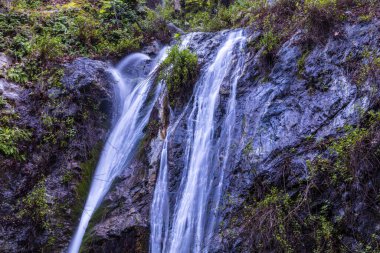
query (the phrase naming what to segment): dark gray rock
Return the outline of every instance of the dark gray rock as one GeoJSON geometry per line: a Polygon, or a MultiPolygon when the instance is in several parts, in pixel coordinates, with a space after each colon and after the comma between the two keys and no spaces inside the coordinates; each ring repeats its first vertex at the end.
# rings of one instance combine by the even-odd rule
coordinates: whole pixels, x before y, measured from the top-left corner
{"type": "Polygon", "coordinates": [[[159,42],[155,40],[156,41],[154,41],[149,45],[147,45],[147,46],[143,48],[141,52],[148,55],[157,55],[159,52],[162,46],[161,46],[159,42]]]}
{"type": "MultiPolygon", "coordinates": [[[[76,186],[83,180],[82,164],[92,157],[106,137],[112,116],[111,110],[113,99],[113,81],[108,72],[108,64],[88,59],[79,59],[66,66],[65,74],[62,80],[67,89],[53,88],[44,90],[37,84],[29,88],[22,88],[0,78],[0,92],[12,106],[12,115],[19,115],[12,123],[21,129],[28,129],[33,135],[27,145],[19,145],[21,153],[26,155],[26,161],[18,160],[0,153],[0,196],[2,200],[0,204],[0,252],[61,252],[66,248],[76,226],[78,217],[74,215],[74,209],[83,203],[78,203],[76,186]],[[36,215],[27,208],[27,215],[20,215],[25,207],[22,203],[40,182],[45,189],[44,199],[47,205],[46,216],[41,220],[36,220],[36,215]]],[[[2,107],[1,116],[5,113],[2,107]]]]}
{"type": "Polygon", "coordinates": [[[20,99],[20,94],[22,93],[23,89],[23,88],[18,85],[8,81],[4,79],[0,79],[0,94],[3,98],[8,100],[11,101],[16,101],[20,99]]]}
{"type": "Polygon", "coordinates": [[[171,34],[180,34],[182,35],[186,33],[181,29],[176,26],[172,23],[168,23],[167,26],[168,29],[171,34]]]}
{"type": "Polygon", "coordinates": [[[93,86],[97,86],[102,89],[102,84],[112,82],[112,78],[110,73],[108,71],[108,65],[104,62],[93,60],[86,58],[79,58],[74,61],[66,66],[64,75],[62,79],[62,83],[66,89],[70,91],[77,90],[85,92],[86,91],[93,86]]]}

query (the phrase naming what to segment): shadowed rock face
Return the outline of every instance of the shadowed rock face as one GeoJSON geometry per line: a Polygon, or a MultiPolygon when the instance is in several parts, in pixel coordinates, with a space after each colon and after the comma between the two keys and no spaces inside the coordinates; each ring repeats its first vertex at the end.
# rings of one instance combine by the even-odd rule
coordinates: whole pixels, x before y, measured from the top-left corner
{"type": "Polygon", "coordinates": [[[83,58],[66,65],[62,82],[64,86],[46,89],[38,84],[30,88],[8,82],[0,78],[0,89],[7,102],[2,112],[2,116],[8,108],[14,108],[13,114],[20,115],[11,123],[20,128],[27,128],[32,134],[31,140],[21,147],[21,152],[26,155],[26,161],[20,161],[0,155],[0,195],[2,200],[0,204],[0,252],[37,252],[43,249],[52,252],[59,252],[66,246],[77,223],[73,208],[77,205],[82,205],[77,201],[76,187],[83,178],[83,164],[92,157],[92,150],[99,149],[107,134],[108,128],[111,123],[112,113],[113,81],[107,71],[108,65],[102,62],[83,58]],[[43,199],[47,205],[45,217],[34,217],[33,209],[40,211],[34,204],[31,210],[27,209],[22,203],[37,186],[41,181],[45,192],[43,199]],[[28,215],[21,215],[23,210],[27,210],[28,215]],[[74,133],[69,135],[69,130],[74,133]],[[50,123],[46,123],[48,118],[50,123]],[[41,224],[46,221],[46,225],[41,224]]]}

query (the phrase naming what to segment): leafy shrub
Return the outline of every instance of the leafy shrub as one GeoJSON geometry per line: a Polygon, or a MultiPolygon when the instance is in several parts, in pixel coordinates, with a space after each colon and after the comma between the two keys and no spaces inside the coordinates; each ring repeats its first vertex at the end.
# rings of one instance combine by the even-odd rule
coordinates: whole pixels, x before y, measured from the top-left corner
{"type": "Polygon", "coordinates": [[[11,53],[17,58],[15,59],[20,59],[28,55],[31,51],[31,44],[28,38],[22,35],[19,34],[14,37],[12,44],[10,48],[11,49],[11,53]]]}
{"type": "Polygon", "coordinates": [[[4,96],[0,95],[0,108],[1,108],[5,105],[6,105],[7,102],[6,101],[3,97],[4,96]]]}
{"type": "Polygon", "coordinates": [[[129,20],[127,21],[135,22],[138,18],[135,9],[137,7],[138,1],[133,1],[111,0],[113,1],[107,0],[103,0],[102,5],[99,11],[100,17],[111,22],[115,24],[120,25],[126,21],[129,20]]]}
{"type": "Polygon", "coordinates": [[[78,36],[78,37],[80,41],[88,46],[90,46],[94,44],[98,41],[100,40],[100,35],[101,33],[99,29],[101,26],[100,22],[89,15],[87,15],[83,14],[76,17],[74,21],[77,28],[75,35],[78,36]]]}
{"type": "Polygon", "coordinates": [[[207,30],[210,31],[215,31],[223,29],[230,27],[232,27],[234,23],[233,22],[233,14],[231,11],[231,9],[225,7],[221,7],[220,9],[219,7],[217,14],[210,19],[209,23],[206,27],[207,30]]]}
{"type": "Polygon", "coordinates": [[[306,24],[308,31],[307,35],[314,43],[323,41],[329,36],[337,21],[339,17],[336,5],[336,0],[306,0],[305,2],[306,24]]]}
{"type": "Polygon", "coordinates": [[[119,53],[123,53],[134,51],[140,48],[141,41],[143,40],[143,36],[131,36],[132,32],[128,29],[119,29],[111,32],[103,39],[97,44],[95,49],[98,54],[106,56],[111,55],[115,55],[119,53]]]}
{"type": "Polygon", "coordinates": [[[204,30],[205,27],[209,27],[210,26],[211,18],[210,13],[206,11],[202,11],[191,15],[192,16],[190,20],[189,18],[189,24],[193,31],[200,31],[204,30]]]}
{"type": "Polygon", "coordinates": [[[305,0],[305,5],[309,7],[315,7],[321,9],[321,8],[325,8],[333,6],[337,5],[336,4],[336,0],[305,0]]]}
{"type": "Polygon", "coordinates": [[[31,135],[29,131],[16,128],[0,127],[0,152],[7,156],[11,156],[18,159],[24,160],[25,158],[24,156],[20,154],[18,143],[20,141],[26,141],[30,139],[31,135]]]}
{"type": "Polygon", "coordinates": [[[37,8],[41,5],[42,1],[40,0],[17,0],[13,3],[15,7],[15,8],[20,9],[33,9],[37,8]]]}
{"type": "MultiPolygon", "coordinates": [[[[159,6],[158,9],[159,14],[155,11],[147,9],[145,17],[140,23],[140,27],[143,32],[145,36],[153,36],[158,39],[164,42],[169,42],[171,38],[170,37],[170,33],[168,29],[166,24],[168,19],[168,14],[164,14],[166,13],[162,10],[166,10],[159,6]]],[[[175,21],[174,23],[178,25],[175,21]]]]}
{"type": "Polygon", "coordinates": [[[178,45],[174,45],[170,51],[167,58],[163,62],[161,65],[161,69],[160,79],[163,79],[167,85],[170,104],[173,106],[177,105],[181,105],[191,94],[192,89],[198,73],[198,59],[196,54],[194,54],[188,49],[181,50],[178,45]]]}
{"type": "Polygon", "coordinates": [[[61,39],[58,37],[52,37],[52,36],[48,34],[43,34],[45,35],[40,36],[36,39],[36,43],[33,46],[33,52],[35,55],[35,57],[39,59],[44,63],[48,61],[51,61],[58,58],[63,56],[64,48],[61,39]]]}
{"type": "Polygon", "coordinates": [[[28,82],[29,80],[28,76],[21,65],[16,65],[16,66],[9,68],[6,75],[8,80],[18,83],[23,84],[28,82]]]}
{"type": "Polygon", "coordinates": [[[302,75],[305,70],[305,63],[310,52],[311,51],[307,51],[305,52],[304,52],[297,62],[297,65],[298,69],[297,73],[299,77],[302,77],[302,75]]]}
{"type": "Polygon", "coordinates": [[[264,33],[260,40],[258,44],[258,47],[261,48],[263,47],[264,49],[263,53],[266,54],[272,53],[278,46],[279,42],[279,38],[270,30],[270,31],[264,33]]]}

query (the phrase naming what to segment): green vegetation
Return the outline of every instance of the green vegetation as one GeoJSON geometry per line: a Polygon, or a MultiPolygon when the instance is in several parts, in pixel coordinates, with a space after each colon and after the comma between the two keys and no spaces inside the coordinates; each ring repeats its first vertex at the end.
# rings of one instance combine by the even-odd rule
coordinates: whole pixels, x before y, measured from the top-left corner
{"type": "Polygon", "coordinates": [[[173,106],[178,105],[182,105],[186,102],[188,98],[192,93],[194,83],[195,83],[198,72],[198,59],[196,54],[192,53],[189,49],[185,49],[181,50],[178,45],[172,47],[167,57],[161,65],[160,79],[164,80],[167,86],[170,105],[173,106]]]}
{"type": "MultiPolygon", "coordinates": [[[[25,83],[35,81],[43,77],[45,71],[55,65],[79,56],[100,57],[119,56],[139,49],[142,43],[147,43],[159,33],[165,32],[166,28],[156,31],[157,27],[163,28],[158,16],[152,11],[145,8],[143,2],[118,0],[111,1],[107,0],[98,1],[74,0],[66,4],[56,4],[44,1],[11,1],[8,5],[4,4],[6,11],[0,14],[0,52],[2,51],[16,60],[15,65],[10,68],[6,76],[9,80],[20,83],[25,83]]],[[[167,39],[168,34],[161,35],[161,39],[167,39]]]]}
{"type": "Polygon", "coordinates": [[[305,51],[307,52],[304,52],[300,58],[297,63],[298,69],[297,73],[299,77],[302,77],[302,75],[305,70],[305,63],[308,56],[310,52],[309,51],[305,51]]]}
{"type": "Polygon", "coordinates": [[[247,26],[253,23],[260,28],[264,27],[264,32],[269,32],[273,28],[272,34],[276,35],[271,37],[285,38],[291,32],[298,28],[307,28],[308,34],[312,40],[320,41],[321,37],[325,36],[323,32],[329,33],[338,20],[343,20],[347,18],[345,12],[350,9],[357,8],[362,8],[368,13],[363,13],[361,16],[368,20],[367,16],[374,16],[371,10],[375,10],[376,1],[328,0],[282,0],[276,1],[273,5],[269,5],[266,0],[236,0],[226,6],[223,1],[206,0],[208,1],[192,0],[182,1],[179,9],[175,7],[172,1],[167,1],[164,8],[159,8],[159,16],[167,22],[172,22],[187,31],[214,31],[227,28],[247,26]],[[265,28],[263,24],[267,19],[273,25],[265,28]]]}
{"type": "Polygon", "coordinates": [[[263,48],[263,61],[272,62],[279,45],[298,29],[305,28],[306,33],[305,40],[306,44],[321,42],[330,35],[339,21],[348,19],[346,12],[355,8],[362,10],[360,20],[367,20],[374,15],[373,11],[379,3],[375,1],[330,0],[281,0],[272,5],[268,5],[266,0],[237,0],[227,6],[220,1],[209,0],[205,1],[195,0],[182,1],[180,6],[175,8],[173,1],[167,1],[165,7],[160,6],[154,11],[147,8],[144,1],[104,0],[95,2],[88,0],[73,0],[63,4],[56,4],[44,1],[31,1],[20,0],[12,1],[8,5],[3,3],[7,11],[0,14],[0,51],[5,51],[10,56],[16,59],[16,64],[9,69],[6,77],[15,82],[24,83],[36,81],[44,76],[45,71],[55,65],[79,56],[100,57],[120,56],[132,51],[136,51],[143,45],[156,38],[162,41],[168,41],[170,37],[166,24],[171,22],[187,31],[214,31],[227,28],[247,26],[252,24],[263,31],[254,48],[263,48]]]}
{"type": "Polygon", "coordinates": [[[52,144],[57,145],[62,148],[67,146],[70,140],[76,136],[77,130],[75,125],[75,121],[73,117],[67,117],[59,119],[48,115],[44,113],[41,118],[42,123],[45,129],[45,134],[43,137],[43,142],[52,144]]]}
{"type": "Polygon", "coordinates": [[[8,69],[6,76],[8,80],[18,83],[23,84],[28,82],[29,80],[28,74],[25,71],[21,65],[15,65],[15,66],[8,69]]]}
{"type": "Polygon", "coordinates": [[[65,184],[69,184],[71,181],[72,183],[72,181],[74,177],[74,173],[72,171],[68,170],[62,177],[62,183],[65,184]]]}
{"type": "Polygon", "coordinates": [[[22,217],[29,217],[32,219],[33,223],[39,226],[43,229],[49,229],[50,226],[47,220],[47,216],[50,212],[46,197],[46,193],[45,180],[42,180],[36,185],[30,193],[25,197],[21,201],[23,208],[18,214],[22,217]]]}
{"type": "Polygon", "coordinates": [[[244,149],[243,150],[244,155],[248,156],[253,150],[252,141],[251,139],[246,145],[244,149]]]}
{"type": "Polygon", "coordinates": [[[361,85],[370,78],[370,81],[378,81],[380,78],[380,58],[375,51],[364,50],[362,53],[361,58],[361,66],[354,73],[354,79],[357,85],[361,85]]]}
{"type": "Polygon", "coordinates": [[[274,35],[273,31],[267,31],[269,32],[265,32],[263,36],[260,39],[257,47],[260,48],[264,48],[263,54],[268,54],[274,51],[278,45],[279,39],[274,35]]]}
{"type": "Polygon", "coordinates": [[[6,99],[2,98],[4,97],[0,95],[0,108],[1,108],[5,105],[7,104],[6,99]]]}
{"type": "Polygon", "coordinates": [[[6,127],[0,127],[0,152],[5,155],[13,157],[21,160],[25,160],[25,156],[24,155],[20,153],[19,146],[19,142],[26,141],[30,139],[31,135],[31,133],[27,130],[20,129],[16,127],[12,128],[6,127]]]}

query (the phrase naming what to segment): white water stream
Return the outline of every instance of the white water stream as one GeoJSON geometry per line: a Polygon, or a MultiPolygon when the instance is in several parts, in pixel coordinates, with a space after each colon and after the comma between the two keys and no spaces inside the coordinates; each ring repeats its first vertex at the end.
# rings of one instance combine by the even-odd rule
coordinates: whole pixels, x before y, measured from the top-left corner
{"type": "Polygon", "coordinates": [[[188,135],[186,140],[185,163],[182,173],[181,182],[176,197],[174,213],[170,213],[168,182],[168,142],[179,121],[169,126],[161,156],[161,161],[159,175],[157,180],[151,212],[151,253],[168,253],[207,252],[210,240],[213,233],[217,219],[217,212],[223,184],[223,174],[227,164],[231,142],[236,102],[236,88],[244,63],[244,55],[243,48],[246,40],[242,30],[229,32],[226,40],[219,49],[212,63],[202,70],[201,76],[195,87],[194,100],[187,122],[188,135]],[[215,113],[220,101],[219,91],[224,82],[228,82],[230,89],[230,96],[228,100],[225,119],[219,136],[215,137],[216,124],[215,113]]]}
{"type": "Polygon", "coordinates": [[[115,125],[103,149],[94,175],[89,193],[80,221],[79,225],[69,247],[68,252],[73,253],[79,252],[82,240],[89,222],[94,212],[99,205],[110,188],[113,181],[122,171],[132,157],[139,141],[143,136],[143,130],[149,119],[151,110],[161,90],[160,83],[157,87],[153,87],[154,79],[154,74],[159,64],[166,56],[166,48],[163,48],[158,56],[151,64],[152,68],[148,76],[144,78],[141,74],[131,73],[126,73],[125,69],[134,70],[140,64],[150,59],[149,56],[139,53],[133,54],[128,56],[115,68],[111,70],[117,85],[114,93],[118,94],[117,103],[118,120],[115,125]],[[149,93],[153,93],[153,99],[149,97],[149,93]]]}

